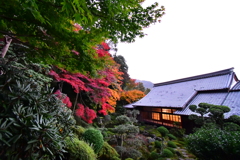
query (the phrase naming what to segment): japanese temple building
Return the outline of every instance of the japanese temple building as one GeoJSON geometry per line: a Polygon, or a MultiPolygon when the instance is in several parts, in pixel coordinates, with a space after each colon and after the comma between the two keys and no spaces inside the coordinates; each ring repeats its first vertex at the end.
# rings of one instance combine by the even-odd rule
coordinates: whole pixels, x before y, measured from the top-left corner
{"type": "Polygon", "coordinates": [[[123,106],[126,108],[137,109],[140,111],[139,120],[145,122],[152,122],[150,123],[161,125],[173,127],[174,126],[174,122],[178,122],[180,128],[184,128],[190,130],[194,127],[194,123],[189,120],[188,116],[192,114],[196,114],[189,109],[189,105],[197,105],[202,102],[217,105],[224,105],[229,107],[232,110],[224,115],[226,119],[232,115],[240,115],[240,82],[237,77],[232,68],[223,70],[191,77],[176,80],[160,83],[154,84],[154,86],[151,90],[145,97],[134,103],[123,106]]]}

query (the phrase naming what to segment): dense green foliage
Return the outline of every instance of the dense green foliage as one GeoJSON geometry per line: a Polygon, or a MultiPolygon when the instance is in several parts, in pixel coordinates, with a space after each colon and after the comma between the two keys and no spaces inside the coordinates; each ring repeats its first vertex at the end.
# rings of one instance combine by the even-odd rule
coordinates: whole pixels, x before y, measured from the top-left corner
{"type": "Polygon", "coordinates": [[[101,149],[103,145],[104,142],[103,137],[100,131],[96,129],[92,128],[91,128],[89,129],[88,129],[84,132],[82,136],[83,140],[92,145],[93,145],[93,146],[95,153],[98,153],[101,149]]]}
{"type": "Polygon", "coordinates": [[[240,116],[236,115],[233,115],[229,117],[227,121],[230,122],[232,122],[236,124],[240,125],[240,116]]]}
{"type": "Polygon", "coordinates": [[[177,147],[175,143],[171,141],[168,141],[167,144],[168,147],[176,148],[177,147]]]}
{"type": "Polygon", "coordinates": [[[188,147],[189,150],[199,158],[203,159],[224,160],[229,159],[235,160],[240,158],[240,149],[239,151],[240,145],[240,141],[239,136],[240,138],[240,132],[238,131],[231,131],[231,132],[223,130],[217,129],[207,129],[201,128],[203,129],[200,129],[196,132],[192,134],[187,137],[188,147]]]}
{"type": "Polygon", "coordinates": [[[209,122],[214,123],[218,125],[222,128],[223,127],[224,119],[224,113],[226,113],[230,111],[230,108],[226,106],[219,105],[215,105],[206,103],[199,103],[199,105],[198,106],[194,105],[189,106],[190,110],[201,115],[200,116],[199,118],[198,115],[194,114],[190,115],[190,119],[195,121],[196,124],[203,125],[209,122]],[[206,114],[208,114],[208,119],[204,118],[206,117],[206,114]]]}
{"type": "Polygon", "coordinates": [[[114,41],[116,43],[118,40],[126,42],[133,42],[136,37],[144,37],[143,29],[153,23],[156,23],[164,13],[164,7],[157,8],[158,4],[156,3],[146,8],[142,7],[138,0],[110,0],[104,1],[84,0],[74,0],[70,1],[66,0],[60,0],[56,1],[50,0],[36,0],[32,1],[14,0],[0,1],[0,37],[7,35],[16,43],[27,45],[28,58],[35,62],[42,62],[60,67],[68,70],[69,71],[78,71],[85,74],[89,72],[93,75],[97,73],[95,71],[104,67],[103,59],[96,59],[96,52],[94,48],[103,41],[107,39],[114,41]]]}
{"type": "Polygon", "coordinates": [[[174,154],[168,149],[166,147],[165,150],[164,148],[161,156],[164,157],[170,157],[168,158],[173,157],[174,154]]]}
{"type": "Polygon", "coordinates": [[[98,159],[101,160],[120,160],[119,155],[115,149],[106,142],[104,142],[104,143],[98,155],[99,155],[98,159]]]}
{"type": "Polygon", "coordinates": [[[5,159],[54,159],[55,157],[62,156],[64,152],[65,143],[64,138],[71,135],[71,126],[75,125],[75,120],[73,119],[71,110],[54,95],[48,84],[45,83],[51,80],[44,75],[45,72],[44,65],[36,64],[26,61],[13,54],[9,54],[7,58],[1,60],[1,67],[3,70],[4,74],[0,76],[0,102],[1,100],[0,109],[0,142],[1,157],[5,159]],[[11,61],[14,57],[15,61],[11,61]]]}
{"type": "Polygon", "coordinates": [[[161,157],[160,154],[159,154],[154,151],[153,150],[150,154],[149,159],[151,160],[155,160],[161,157]]]}
{"type": "Polygon", "coordinates": [[[72,129],[74,134],[80,139],[81,138],[83,134],[86,130],[84,127],[80,126],[74,126],[72,129]]]}
{"type": "Polygon", "coordinates": [[[84,141],[82,141],[77,138],[72,138],[72,139],[68,137],[69,138],[66,138],[66,145],[69,157],[68,158],[72,160],[96,160],[97,156],[92,148],[84,141]]]}
{"type": "Polygon", "coordinates": [[[162,147],[162,143],[159,141],[157,140],[153,143],[155,144],[155,148],[157,148],[161,149],[162,147]]]}
{"type": "Polygon", "coordinates": [[[166,136],[168,136],[170,140],[176,140],[177,139],[176,136],[173,135],[173,134],[169,134],[166,136]]]}
{"type": "Polygon", "coordinates": [[[157,128],[158,132],[161,133],[162,137],[168,136],[166,135],[169,133],[168,129],[167,129],[163,126],[161,126],[157,128]]]}

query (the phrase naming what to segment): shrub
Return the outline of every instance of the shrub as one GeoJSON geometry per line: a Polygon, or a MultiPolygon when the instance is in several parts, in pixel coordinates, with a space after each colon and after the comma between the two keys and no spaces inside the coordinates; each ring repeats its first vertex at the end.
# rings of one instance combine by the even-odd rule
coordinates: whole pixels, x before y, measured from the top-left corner
{"type": "Polygon", "coordinates": [[[87,142],[81,141],[77,138],[70,139],[69,137],[66,139],[67,149],[69,153],[69,157],[68,158],[72,160],[96,160],[96,156],[97,157],[95,153],[94,154],[94,150],[86,143],[87,142]]]}
{"type": "Polygon", "coordinates": [[[232,122],[237,124],[240,125],[240,116],[236,115],[233,115],[231,116],[227,119],[229,122],[232,122]]]}
{"type": "Polygon", "coordinates": [[[142,155],[142,153],[137,150],[133,148],[127,148],[127,153],[126,151],[127,157],[134,159],[137,159],[141,157],[142,155]]]}
{"type": "Polygon", "coordinates": [[[92,145],[93,145],[94,150],[96,154],[100,151],[102,147],[104,142],[103,137],[100,131],[96,129],[91,128],[89,129],[88,129],[84,132],[82,136],[83,140],[92,145]]]}
{"type": "Polygon", "coordinates": [[[177,139],[174,135],[170,134],[166,135],[168,136],[170,140],[176,140],[177,139]]]}
{"type": "Polygon", "coordinates": [[[79,139],[80,138],[81,138],[86,129],[81,126],[76,126],[74,127],[73,128],[73,133],[77,135],[79,139]]]}
{"type": "Polygon", "coordinates": [[[104,142],[102,147],[98,155],[99,155],[98,159],[101,160],[120,160],[119,155],[115,149],[106,142],[104,142]]]}
{"type": "Polygon", "coordinates": [[[160,134],[161,132],[162,137],[164,137],[169,133],[168,129],[163,126],[159,127],[157,129],[160,134]]]}
{"type": "Polygon", "coordinates": [[[154,151],[153,150],[150,154],[149,160],[150,159],[151,160],[155,160],[159,158],[160,158],[160,154],[159,154],[154,151]]]}
{"type": "Polygon", "coordinates": [[[168,157],[169,158],[174,156],[174,155],[169,149],[165,148],[165,150],[164,148],[161,156],[164,157],[168,157]]]}
{"type": "Polygon", "coordinates": [[[223,126],[224,130],[229,131],[240,131],[240,126],[235,123],[231,122],[227,122],[226,124],[225,122],[223,126]]]}
{"type": "Polygon", "coordinates": [[[4,159],[53,159],[60,156],[61,157],[65,151],[65,137],[70,135],[72,131],[71,127],[76,123],[72,116],[72,111],[59,99],[53,94],[52,89],[49,88],[49,85],[45,84],[46,80],[37,80],[41,78],[45,75],[35,72],[28,67],[15,63],[15,66],[6,66],[5,74],[0,76],[0,129],[0,151],[1,149],[0,157],[4,159]],[[30,73],[35,77],[25,77],[30,73]]]}
{"type": "Polygon", "coordinates": [[[187,147],[193,154],[202,159],[225,160],[223,159],[240,159],[240,149],[239,151],[240,145],[240,141],[239,136],[240,138],[240,132],[235,131],[231,131],[231,132],[223,130],[217,129],[199,129],[196,133],[192,134],[187,137],[187,147]]]}
{"type": "Polygon", "coordinates": [[[156,140],[154,143],[155,143],[155,148],[157,148],[161,149],[162,147],[162,143],[161,142],[156,140]]]}
{"type": "Polygon", "coordinates": [[[179,138],[183,138],[185,134],[186,130],[183,128],[171,128],[170,131],[170,133],[179,138]]]}
{"type": "Polygon", "coordinates": [[[175,143],[171,141],[168,141],[167,144],[168,147],[176,148],[177,147],[175,143]]]}
{"type": "Polygon", "coordinates": [[[169,149],[174,155],[176,151],[172,148],[171,147],[167,147],[168,151],[169,149]]]}

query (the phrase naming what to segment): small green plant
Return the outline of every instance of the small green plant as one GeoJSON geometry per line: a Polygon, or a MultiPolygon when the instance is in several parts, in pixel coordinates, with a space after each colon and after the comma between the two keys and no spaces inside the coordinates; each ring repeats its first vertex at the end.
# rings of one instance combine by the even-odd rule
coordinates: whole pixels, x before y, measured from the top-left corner
{"type": "Polygon", "coordinates": [[[169,134],[166,136],[168,136],[170,140],[176,140],[177,139],[176,136],[173,135],[173,134],[169,134]]]}
{"type": "Polygon", "coordinates": [[[174,154],[175,154],[176,150],[175,152],[174,148],[169,147],[165,148],[169,150],[174,154]]]}
{"type": "Polygon", "coordinates": [[[103,137],[100,131],[96,129],[92,128],[91,128],[89,129],[88,129],[84,132],[82,136],[83,140],[92,145],[93,145],[93,146],[95,153],[98,153],[101,149],[103,145],[104,142],[103,137]]]}
{"type": "Polygon", "coordinates": [[[176,148],[177,147],[175,143],[171,141],[168,141],[167,144],[168,147],[176,148]]]}
{"type": "Polygon", "coordinates": [[[157,148],[161,149],[162,147],[162,143],[161,142],[156,140],[154,143],[155,143],[155,148],[157,148]]]}
{"type": "Polygon", "coordinates": [[[160,154],[156,153],[158,152],[152,151],[150,154],[149,159],[151,160],[155,160],[161,157],[160,154]]]}
{"type": "Polygon", "coordinates": [[[164,157],[168,157],[169,158],[174,156],[174,155],[169,149],[165,148],[165,150],[164,148],[161,156],[164,157]]]}

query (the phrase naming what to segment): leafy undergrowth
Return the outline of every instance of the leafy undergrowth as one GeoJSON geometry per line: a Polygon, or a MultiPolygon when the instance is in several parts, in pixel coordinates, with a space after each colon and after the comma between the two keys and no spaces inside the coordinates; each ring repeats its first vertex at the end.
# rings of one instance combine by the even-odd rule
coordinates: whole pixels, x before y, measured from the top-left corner
{"type": "MultiPolygon", "coordinates": [[[[174,154],[165,155],[168,157],[164,157],[163,154],[165,153],[159,154],[161,153],[161,149],[156,145],[156,141],[159,142],[160,142],[160,147],[162,147],[161,145],[162,141],[161,141],[163,137],[162,136],[158,131],[157,128],[157,126],[144,124],[144,125],[139,126],[140,132],[140,133],[138,136],[142,137],[142,140],[144,140],[146,145],[147,145],[148,151],[148,155],[145,154],[145,160],[146,158],[149,160],[167,160],[182,159],[193,160],[197,159],[197,157],[188,151],[186,147],[186,142],[184,138],[185,137],[178,137],[174,140],[170,138],[166,138],[166,140],[163,148],[165,148],[162,150],[169,150],[174,154]],[[169,142],[174,144],[172,147],[168,146],[169,142]],[[175,144],[175,148],[174,146],[175,144]]],[[[170,130],[169,134],[173,134],[174,133],[170,128],[170,130]]]]}

